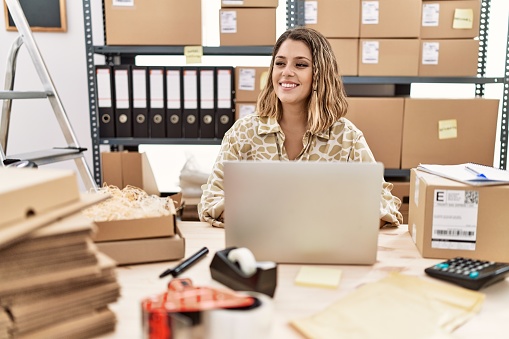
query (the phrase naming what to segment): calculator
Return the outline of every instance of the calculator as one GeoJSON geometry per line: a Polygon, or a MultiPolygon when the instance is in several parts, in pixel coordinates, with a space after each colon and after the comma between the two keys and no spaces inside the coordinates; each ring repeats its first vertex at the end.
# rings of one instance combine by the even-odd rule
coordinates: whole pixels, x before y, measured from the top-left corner
{"type": "Polygon", "coordinates": [[[460,257],[457,257],[434,265],[425,269],[425,273],[432,277],[453,283],[472,290],[478,290],[494,283],[502,280],[509,275],[509,263],[505,263],[490,261],[478,260],[460,257]]]}

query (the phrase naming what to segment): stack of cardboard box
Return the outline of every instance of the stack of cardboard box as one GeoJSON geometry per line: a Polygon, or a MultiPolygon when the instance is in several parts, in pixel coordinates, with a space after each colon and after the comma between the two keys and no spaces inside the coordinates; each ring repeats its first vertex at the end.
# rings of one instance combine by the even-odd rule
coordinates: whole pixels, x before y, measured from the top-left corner
{"type": "Polygon", "coordinates": [[[278,0],[221,0],[221,8],[219,12],[220,28],[220,46],[273,46],[276,40],[276,9],[278,6],[278,0]]]}
{"type": "Polygon", "coordinates": [[[0,274],[0,338],[24,337],[43,338],[66,337],[92,337],[113,331],[116,321],[115,315],[108,309],[108,305],[118,299],[120,291],[114,270],[115,262],[97,250],[92,241],[95,225],[81,214],[81,210],[106,198],[95,194],[79,194],[75,173],[61,170],[0,168],[0,274]]]}

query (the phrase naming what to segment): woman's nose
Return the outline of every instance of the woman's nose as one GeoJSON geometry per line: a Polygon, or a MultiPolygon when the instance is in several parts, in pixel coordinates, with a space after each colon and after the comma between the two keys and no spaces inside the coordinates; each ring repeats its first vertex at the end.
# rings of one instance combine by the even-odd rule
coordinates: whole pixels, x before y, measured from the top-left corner
{"type": "Polygon", "coordinates": [[[284,67],[282,71],[282,75],[285,76],[293,76],[294,74],[293,70],[290,65],[288,65],[284,67]]]}

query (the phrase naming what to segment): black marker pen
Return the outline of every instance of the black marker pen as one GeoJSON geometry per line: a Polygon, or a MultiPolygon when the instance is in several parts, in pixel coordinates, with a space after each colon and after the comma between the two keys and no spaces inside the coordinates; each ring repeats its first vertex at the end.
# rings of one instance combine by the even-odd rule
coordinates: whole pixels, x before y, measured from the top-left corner
{"type": "Polygon", "coordinates": [[[181,263],[177,266],[173,268],[168,269],[162,273],[160,274],[159,278],[162,278],[170,274],[174,277],[176,277],[182,273],[188,268],[198,261],[200,259],[206,255],[209,251],[207,247],[203,247],[203,248],[181,263]]]}

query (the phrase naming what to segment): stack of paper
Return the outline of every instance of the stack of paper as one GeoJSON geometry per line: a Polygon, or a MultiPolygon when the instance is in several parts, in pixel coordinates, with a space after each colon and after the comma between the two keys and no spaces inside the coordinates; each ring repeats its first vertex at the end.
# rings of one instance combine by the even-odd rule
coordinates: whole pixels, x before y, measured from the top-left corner
{"type": "Polygon", "coordinates": [[[500,185],[505,185],[509,184],[509,171],[507,171],[491,167],[473,163],[463,163],[465,164],[449,165],[420,164],[417,169],[450,179],[470,185],[477,186],[500,185]]]}
{"type": "Polygon", "coordinates": [[[0,224],[0,316],[0,338],[44,338],[93,337],[114,330],[116,320],[114,315],[107,306],[118,299],[120,292],[115,273],[115,262],[97,250],[92,240],[96,225],[81,214],[81,209],[107,198],[78,194],[76,179],[68,181],[68,173],[52,170],[15,169],[17,172],[0,170],[0,181],[19,183],[4,186],[0,185],[0,200],[16,197],[16,206],[10,209],[0,204],[0,213],[4,222],[0,224]],[[76,190],[64,188],[66,198],[59,195],[59,186],[72,184],[76,186],[76,190]],[[51,186],[46,180],[51,177],[51,186]],[[29,181],[34,185],[25,185],[29,181]]]}

